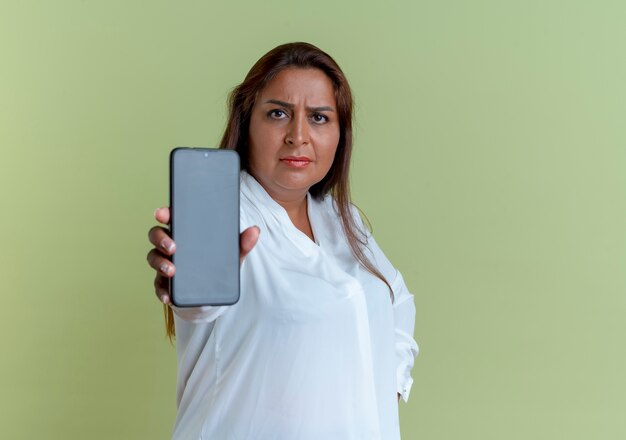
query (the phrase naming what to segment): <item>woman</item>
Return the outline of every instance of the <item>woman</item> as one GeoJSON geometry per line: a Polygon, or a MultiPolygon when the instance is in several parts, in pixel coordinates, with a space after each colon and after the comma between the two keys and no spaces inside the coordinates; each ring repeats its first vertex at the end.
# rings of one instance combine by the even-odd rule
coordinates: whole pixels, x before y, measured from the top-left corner
{"type": "MultiPolygon", "coordinates": [[[[415,311],[413,300],[401,277],[385,257],[350,202],[348,176],[352,143],[352,100],[350,88],[340,68],[330,56],[308,43],[295,43],[278,46],[261,58],[231,95],[228,123],[220,147],[238,150],[241,158],[241,296],[234,306],[179,308],[172,306],[166,281],[176,272],[168,258],[176,249],[165,228],[153,227],[148,235],[155,246],[148,255],[149,264],[157,271],[154,289],[165,306],[168,335],[176,334],[179,365],[177,395],[178,413],[174,431],[175,439],[400,439],[396,394],[407,400],[412,381],[410,373],[418,348],[412,337],[415,311]]],[[[169,209],[163,207],[154,214],[163,225],[169,223],[169,209]]]]}

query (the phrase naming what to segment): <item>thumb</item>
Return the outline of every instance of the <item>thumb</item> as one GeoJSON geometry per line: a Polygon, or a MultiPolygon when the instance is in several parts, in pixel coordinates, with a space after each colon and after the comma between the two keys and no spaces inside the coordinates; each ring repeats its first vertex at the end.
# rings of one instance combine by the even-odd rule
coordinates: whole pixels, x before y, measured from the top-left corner
{"type": "Polygon", "coordinates": [[[243,231],[240,235],[240,265],[246,256],[253,248],[256,244],[258,240],[260,234],[260,230],[258,226],[252,226],[243,231]]]}

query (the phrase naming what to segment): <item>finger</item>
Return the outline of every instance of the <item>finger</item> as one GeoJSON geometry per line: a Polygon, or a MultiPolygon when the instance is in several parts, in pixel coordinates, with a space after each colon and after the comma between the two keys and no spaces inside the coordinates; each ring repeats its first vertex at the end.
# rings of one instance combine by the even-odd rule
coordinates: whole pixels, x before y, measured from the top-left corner
{"type": "Polygon", "coordinates": [[[257,243],[260,234],[260,230],[258,226],[253,226],[243,231],[240,235],[240,265],[244,259],[257,243]]]}
{"type": "Polygon", "coordinates": [[[164,293],[168,295],[169,295],[170,291],[170,280],[162,275],[158,273],[157,273],[155,277],[154,282],[155,289],[159,289],[160,290],[164,293]]]}
{"type": "Polygon", "coordinates": [[[155,293],[157,297],[163,304],[167,304],[171,303],[169,291],[169,280],[161,275],[157,274],[154,281],[155,293]]]}
{"type": "Polygon", "coordinates": [[[169,207],[159,207],[161,208],[157,208],[154,212],[154,216],[156,220],[163,224],[169,224],[170,218],[170,212],[169,207]]]}
{"type": "Polygon", "coordinates": [[[176,247],[174,242],[169,235],[169,231],[162,227],[158,226],[155,226],[150,229],[148,236],[151,243],[163,253],[167,255],[172,255],[175,251],[176,247]]]}
{"type": "Polygon", "coordinates": [[[147,256],[147,260],[150,266],[154,269],[160,274],[170,279],[176,272],[174,264],[166,258],[156,249],[152,249],[147,256]]]}

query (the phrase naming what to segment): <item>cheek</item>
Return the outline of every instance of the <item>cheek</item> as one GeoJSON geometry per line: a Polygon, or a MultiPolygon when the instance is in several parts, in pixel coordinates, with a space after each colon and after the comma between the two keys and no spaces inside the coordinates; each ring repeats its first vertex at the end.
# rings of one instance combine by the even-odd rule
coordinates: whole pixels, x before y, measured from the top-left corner
{"type": "Polygon", "coordinates": [[[324,161],[329,163],[329,167],[331,165],[334,159],[339,141],[339,133],[329,138],[327,144],[326,142],[323,149],[322,147],[322,153],[324,161]]]}
{"type": "Polygon", "coordinates": [[[252,120],[250,123],[248,137],[248,147],[249,163],[251,168],[256,169],[263,166],[263,159],[267,156],[267,152],[264,151],[267,141],[264,135],[265,131],[261,127],[258,121],[252,120]]]}
{"type": "Polygon", "coordinates": [[[256,120],[252,120],[250,124],[248,139],[251,152],[254,149],[258,157],[266,156],[269,153],[276,151],[281,144],[281,139],[279,130],[277,130],[269,124],[256,120]]]}

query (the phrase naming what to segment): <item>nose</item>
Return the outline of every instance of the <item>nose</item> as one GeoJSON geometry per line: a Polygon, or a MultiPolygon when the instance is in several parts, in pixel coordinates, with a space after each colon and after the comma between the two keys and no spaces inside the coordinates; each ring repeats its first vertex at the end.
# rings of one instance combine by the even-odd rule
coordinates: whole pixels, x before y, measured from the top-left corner
{"type": "Polygon", "coordinates": [[[308,122],[305,115],[300,115],[296,114],[292,119],[289,125],[285,138],[285,143],[291,146],[295,146],[295,147],[308,144],[310,141],[309,134],[310,136],[308,122]]]}

